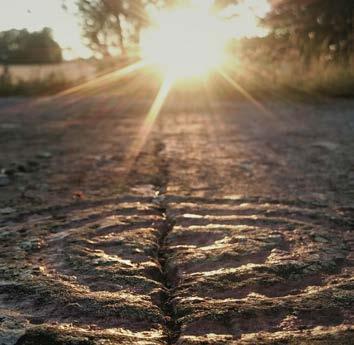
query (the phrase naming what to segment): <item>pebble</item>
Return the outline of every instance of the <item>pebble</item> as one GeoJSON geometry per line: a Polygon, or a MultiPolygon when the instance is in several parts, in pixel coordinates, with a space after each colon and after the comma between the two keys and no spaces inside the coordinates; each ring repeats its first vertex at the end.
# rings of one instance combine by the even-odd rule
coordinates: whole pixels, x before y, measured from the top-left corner
{"type": "Polygon", "coordinates": [[[314,240],[317,242],[323,243],[327,243],[330,241],[326,238],[321,236],[315,236],[314,240]]]}
{"type": "Polygon", "coordinates": [[[1,317],[0,328],[0,344],[8,345],[13,344],[17,344],[20,338],[25,334],[26,328],[28,325],[28,321],[20,318],[18,319],[12,316],[5,315],[1,317]]]}
{"type": "Polygon", "coordinates": [[[41,152],[39,152],[36,156],[39,158],[44,159],[48,159],[52,157],[52,153],[45,151],[41,152]]]}
{"type": "Polygon", "coordinates": [[[11,232],[7,231],[1,231],[0,234],[0,240],[5,240],[10,238],[15,235],[11,232]]]}
{"type": "Polygon", "coordinates": [[[26,251],[34,251],[39,250],[42,246],[42,241],[38,239],[31,239],[33,240],[29,240],[21,242],[19,246],[20,246],[20,248],[26,251]]]}
{"type": "Polygon", "coordinates": [[[1,129],[6,130],[11,130],[19,128],[19,125],[18,125],[14,123],[2,123],[0,126],[1,129]]]}
{"type": "Polygon", "coordinates": [[[15,212],[16,210],[14,208],[8,207],[4,207],[6,208],[1,208],[0,210],[0,214],[5,215],[7,215],[15,212]]]}
{"type": "Polygon", "coordinates": [[[10,179],[5,175],[0,175],[0,187],[2,187],[6,186],[10,184],[10,179]]]}
{"type": "Polygon", "coordinates": [[[317,147],[323,149],[325,149],[329,151],[333,151],[337,149],[339,145],[336,143],[328,141],[318,141],[320,142],[315,142],[311,145],[314,147],[317,147]]]}

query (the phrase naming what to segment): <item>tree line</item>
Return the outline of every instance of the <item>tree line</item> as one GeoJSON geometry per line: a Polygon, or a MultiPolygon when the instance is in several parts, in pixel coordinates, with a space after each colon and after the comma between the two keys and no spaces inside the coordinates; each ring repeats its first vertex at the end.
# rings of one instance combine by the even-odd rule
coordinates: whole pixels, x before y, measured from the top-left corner
{"type": "MultiPolygon", "coordinates": [[[[353,52],[354,30],[354,0],[268,0],[272,5],[272,9],[266,17],[262,19],[262,24],[269,29],[269,37],[265,38],[264,43],[272,42],[275,47],[292,48],[297,49],[305,63],[323,54],[327,54],[329,58],[348,61],[353,52]]],[[[182,4],[188,4],[188,0],[78,0],[77,3],[80,15],[83,20],[83,33],[91,49],[104,55],[110,55],[110,49],[115,46],[121,53],[125,55],[127,45],[138,41],[140,29],[149,24],[147,8],[153,6],[160,8],[178,6],[182,4]]],[[[241,0],[214,0],[213,11],[217,14],[227,6],[238,4],[241,0]]]]}
{"type": "Polygon", "coordinates": [[[37,32],[29,32],[26,30],[18,30],[14,29],[6,31],[0,32],[0,63],[5,64],[35,64],[54,63],[58,63],[62,61],[62,50],[58,43],[54,41],[51,30],[47,27],[42,30],[37,32]]]}
{"type": "MultiPolygon", "coordinates": [[[[127,46],[138,43],[141,30],[150,24],[150,20],[148,14],[148,9],[154,7],[158,9],[177,7],[190,4],[190,0],[77,0],[76,2],[82,21],[83,36],[91,49],[96,52],[104,56],[110,56],[111,52],[119,50],[122,55],[125,55],[127,51],[127,46]]],[[[214,13],[230,5],[235,4],[243,0],[215,0],[213,6],[214,13]]]]}
{"type": "Polygon", "coordinates": [[[348,62],[353,55],[354,41],[354,0],[277,0],[273,5],[272,11],[264,19],[262,24],[271,29],[270,35],[273,39],[273,44],[287,48],[297,49],[305,64],[309,63],[312,59],[317,59],[324,56],[329,60],[336,60],[343,63],[348,62]]]}
{"type": "MultiPolygon", "coordinates": [[[[257,39],[257,45],[262,43],[275,51],[281,51],[287,49],[296,49],[305,63],[324,55],[333,60],[349,61],[353,53],[354,43],[354,0],[268,0],[272,4],[272,8],[266,17],[262,19],[262,24],[269,29],[269,35],[262,40],[257,39]]],[[[92,51],[104,57],[117,54],[126,55],[129,47],[138,43],[141,30],[149,24],[148,7],[163,8],[188,4],[190,0],[76,0],[77,11],[81,19],[83,38],[92,51]]],[[[62,55],[60,47],[53,39],[50,29],[46,28],[38,32],[30,33],[26,30],[11,30],[0,33],[0,63],[53,63],[62,61],[62,55]]],[[[237,4],[244,0],[214,0],[212,9],[217,16],[225,7],[237,4]]]]}

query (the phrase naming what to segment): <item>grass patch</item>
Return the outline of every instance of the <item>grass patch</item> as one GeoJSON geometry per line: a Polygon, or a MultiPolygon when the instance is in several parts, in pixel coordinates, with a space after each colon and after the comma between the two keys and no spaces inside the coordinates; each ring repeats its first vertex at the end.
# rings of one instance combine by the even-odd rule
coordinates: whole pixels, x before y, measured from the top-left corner
{"type": "Polygon", "coordinates": [[[27,81],[21,80],[15,83],[10,80],[0,79],[0,96],[6,97],[15,96],[29,96],[50,95],[54,94],[67,88],[75,84],[60,78],[54,77],[49,77],[44,79],[29,80],[27,81]]]}
{"type": "MultiPolygon", "coordinates": [[[[180,96],[193,95],[191,101],[196,101],[194,95],[199,94],[203,100],[207,97],[230,101],[246,97],[246,93],[257,99],[285,99],[304,100],[308,99],[315,100],[324,97],[354,97],[354,62],[345,64],[331,62],[315,61],[310,66],[305,66],[300,62],[288,60],[274,61],[264,60],[250,61],[246,59],[238,62],[235,57],[224,70],[229,79],[227,80],[216,72],[209,75],[205,84],[201,86],[200,82],[180,82],[173,86],[174,96],[180,96]],[[230,80],[234,81],[234,85],[230,84],[230,80]]],[[[68,80],[62,75],[53,74],[41,79],[12,80],[11,75],[6,77],[0,75],[0,96],[31,96],[52,95],[79,84],[85,80],[68,80]]],[[[146,94],[154,93],[158,89],[161,82],[156,74],[152,70],[147,81],[145,71],[129,78],[120,79],[111,83],[106,91],[111,92],[129,90],[135,85],[143,84],[136,97],[144,96],[143,90],[146,94]]],[[[108,71],[107,65],[104,65],[108,71]]]]}

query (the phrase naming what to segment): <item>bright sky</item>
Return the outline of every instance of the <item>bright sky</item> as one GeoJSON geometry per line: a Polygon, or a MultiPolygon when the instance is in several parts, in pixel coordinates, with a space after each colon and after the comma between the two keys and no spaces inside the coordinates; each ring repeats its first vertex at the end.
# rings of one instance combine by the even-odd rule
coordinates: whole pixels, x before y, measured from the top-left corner
{"type": "Polygon", "coordinates": [[[269,11],[271,7],[269,4],[268,0],[245,0],[239,3],[239,5],[235,6],[230,6],[224,10],[223,14],[225,17],[232,16],[233,19],[231,20],[229,25],[229,29],[233,36],[237,38],[247,37],[262,36],[267,32],[265,28],[260,27],[258,22],[260,18],[264,17],[269,11]]]}
{"type": "MultiPolygon", "coordinates": [[[[69,59],[79,57],[89,57],[91,53],[82,42],[78,20],[74,15],[67,12],[61,7],[62,0],[0,0],[0,31],[15,28],[19,29],[26,28],[31,31],[39,30],[46,26],[52,29],[55,40],[65,49],[64,54],[64,58],[69,59]]],[[[228,29],[237,37],[262,35],[263,31],[257,25],[257,20],[254,14],[261,16],[265,14],[269,8],[268,0],[244,0],[244,3],[238,6],[238,10],[239,16],[234,18],[228,29]]],[[[212,0],[192,0],[196,3],[203,3],[204,6],[212,0]]],[[[75,0],[67,0],[67,5],[72,7],[75,0]]],[[[234,13],[234,8],[229,11],[234,13]]],[[[229,15],[226,9],[225,15],[229,15]]]]}
{"type": "MultiPolygon", "coordinates": [[[[66,59],[74,58],[79,56],[83,57],[87,57],[92,54],[84,45],[81,38],[79,25],[75,16],[66,12],[61,6],[61,0],[0,0],[0,31],[7,30],[13,28],[19,29],[26,28],[30,31],[40,30],[44,27],[50,27],[53,31],[53,35],[56,41],[64,48],[70,49],[63,52],[66,59]]],[[[70,0],[72,4],[74,1],[70,0]]]]}

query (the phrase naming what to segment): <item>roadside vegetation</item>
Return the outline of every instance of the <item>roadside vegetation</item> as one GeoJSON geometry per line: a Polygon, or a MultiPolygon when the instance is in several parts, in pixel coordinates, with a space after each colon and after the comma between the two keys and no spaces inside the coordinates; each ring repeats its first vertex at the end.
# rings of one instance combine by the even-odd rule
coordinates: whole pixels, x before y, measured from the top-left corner
{"type": "Polygon", "coordinates": [[[257,55],[253,59],[257,70],[263,69],[270,75],[275,85],[289,87],[309,93],[314,93],[332,96],[354,96],[354,1],[340,0],[334,2],[330,0],[315,0],[303,1],[283,0],[274,5],[273,9],[263,20],[263,24],[271,30],[267,37],[259,39],[249,43],[248,51],[252,50],[257,55]]]}
{"type": "Polygon", "coordinates": [[[308,61],[304,61],[302,54],[296,48],[292,47],[281,46],[279,42],[275,42],[272,37],[262,38],[246,39],[241,42],[235,42],[232,48],[235,56],[238,61],[232,70],[235,80],[247,90],[257,95],[265,94],[268,96],[272,94],[282,96],[285,94],[292,94],[293,96],[302,95],[338,97],[350,97],[354,96],[354,54],[350,54],[344,59],[334,51],[324,52],[318,55],[310,57],[308,61]],[[272,45],[268,45],[269,40],[273,41],[272,45]]]}
{"type": "Polygon", "coordinates": [[[80,61],[64,62],[57,64],[40,64],[20,65],[0,66],[0,96],[33,96],[54,94],[60,91],[91,78],[95,77],[99,68],[96,62],[90,61],[80,61]]]}
{"type": "Polygon", "coordinates": [[[47,95],[54,94],[69,87],[73,85],[73,83],[66,80],[57,78],[55,76],[43,79],[31,80],[28,81],[22,80],[16,83],[9,81],[0,81],[0,96],[4,96],[8,97],[13,96],[30,96],[47,95]]]}

